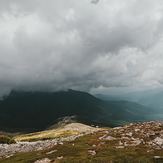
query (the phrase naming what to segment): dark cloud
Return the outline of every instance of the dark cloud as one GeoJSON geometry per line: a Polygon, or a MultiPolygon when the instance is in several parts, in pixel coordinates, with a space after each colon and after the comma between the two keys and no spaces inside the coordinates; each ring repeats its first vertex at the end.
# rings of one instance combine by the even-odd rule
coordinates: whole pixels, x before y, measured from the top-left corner
{"type": "Polygon", "coordinates": [[[95,4],[99,3],[100,0],[92,0],[91,3],[95,4]]]}
{"type": "MultiPolygon", "coordinates": [[[[146,86],[153,87],[158,87],[162,85],[163,77],[162,72],[163,66],[163,57],[162,53],[163,49],[162,42],[163,30],[162,26],[163,22],[163,2],[160,0],[156,1],[150,0],[142,0],[141,3],[137,0],[101,0],[99,4],[95,6],[91,4],[89,0],[75,1],[77,0],[50,0],[46,1],[40,0],[1,0],[0,4],[0,89],[4,92],[13,89],[57,90],[70,88],[75,89],[89,90],[100,89],[102,87],[106,89],[112,87],[132,87],[134,88],[146,86]]],[[[95,4],[97,1],[93,1],[95,4]]]]}

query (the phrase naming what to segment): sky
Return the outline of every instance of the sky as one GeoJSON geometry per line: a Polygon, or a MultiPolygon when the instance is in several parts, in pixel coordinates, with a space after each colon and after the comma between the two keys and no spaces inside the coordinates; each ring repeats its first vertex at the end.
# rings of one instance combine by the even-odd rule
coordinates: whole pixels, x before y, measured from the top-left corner
{"type": "Polygon", "coordinates": [[[81,0],[0,0],[0,90],[0,94],[4,94],[14,89],[33,90],[42,90],[53,91],[69,89],[74,89],[99,93],[107,92],[111,90],[136,90],[156,88],[162,88],[163,84],[163,1],[161,0],[81,0]]]}

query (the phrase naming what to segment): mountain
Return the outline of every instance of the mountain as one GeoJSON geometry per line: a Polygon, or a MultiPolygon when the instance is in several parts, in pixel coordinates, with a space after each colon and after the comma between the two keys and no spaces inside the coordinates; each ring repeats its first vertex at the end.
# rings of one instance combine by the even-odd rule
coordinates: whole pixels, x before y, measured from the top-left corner
{"type": "Polygon", "coordinates": [[[162,111],[163,114],[163,92],[161,91],[157,92],[149,93],[144,96],[142,96],[142,98],[138,100],[138,102],[143,104],[144,105],[154,107],[158,109],[158,111],[162,111]]]}
{"type": "Polygon", "coordinates": [[[97,94],[96,97],[101,99],[104,100],[112,100],[117,101],[124,100],[138,103],[151,109],[154,114],[151,115],[153,116],[149,115],[151,118],[155,120],[163,120],[163,91],[158,89],[151,89],[153,90],[138,91],[126,93],[118,95],[113,95],[115,96],[103,94],[97,94]]]}
{"type": "Polygon", "coordinates": [[[56,123],[59,118],[67,116],[75,116],[77,121],[84,122],[88,124],[92,124],[110,126],[116,126],[122,123],[125,123],[133,121],[139,121],[146,120],[145,114],[146,115],[151,113],[149,108],[143,106],[133,102],[121,101],[107,101],[99,99],[86,92],[77,91],[71,90],[66,91],[52,92],[34,92],[16,91],[12,91],[9,95],[4,97],[0,102],[0,130],[10,130],[27,131],[32,130],[32,131],[44,129],[56,123]]]}
{"type": "Polygon", "coordinates": [[[158,109],[162,109],[163,112],[163,91],[158,89],[151,89],[153,90],[136,91],[131,92],[127,93],[120,94],[116,95],[106,94],[96,94],[95,96],[98,98],[105,100],[114,100],[116,101],[123,100],[135,102],[143,105],[150,106],[151,108],[155,108],[156,110],[158,109]]]}

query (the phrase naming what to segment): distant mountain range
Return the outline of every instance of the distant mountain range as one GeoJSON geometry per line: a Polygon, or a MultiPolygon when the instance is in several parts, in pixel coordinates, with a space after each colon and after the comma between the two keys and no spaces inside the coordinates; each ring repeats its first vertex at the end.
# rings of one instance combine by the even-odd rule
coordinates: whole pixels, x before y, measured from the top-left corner
{"type": "Polygon", "coordinates": [[[117,95],[105,94],[97,94],[96,97],[101,99],[104,100],[111,100],[118,101],[123,100],[127,101],[134,102],[138,103],[147,107],[153,108],[154,111],[158,113],[163,113],[163,91],[158,89],[155,89],[153,90],[137,91],[133,92],[125,93],[117,95]]]}
{"type": "Polygon", "coordinates": [[[149,108],[134,102],[122,101],[109,101],[103,100],[93,96],[89,93],[71,90],[67,91],[53,92],[34,92],[16,91],[12,91],[9,95],[4,97],[0,102],[0,130],[15,131],[32,131],[41,130],[46,128],[56,123],[59,118],[67,116],[75,116],[77,121],[82,122],[89,124],[93,124],[107,126],[117,126],[123,123],[139,121],[143,121],[146,120],[146,114],[152,114],[152,110],[149,108]]]}

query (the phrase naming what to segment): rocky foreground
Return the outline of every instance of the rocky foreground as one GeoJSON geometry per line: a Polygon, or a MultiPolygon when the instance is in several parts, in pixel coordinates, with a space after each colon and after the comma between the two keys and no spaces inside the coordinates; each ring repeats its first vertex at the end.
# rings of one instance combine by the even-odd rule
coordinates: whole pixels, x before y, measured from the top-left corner
{"type": "Polygon", "coordinates": [[[63,142],[69,141],[69,142],[74,140],[79,137],[89,134],[93,134],[93,133],[98,131],[101,130],[101,129],[88,126],[83,124],[77,123],[73,123],[65,126],[64,127],[52,130],[48,130],[46,131],[29,134],[21,135],[15,137],[16,143],[14,144],[0,144],[0,158],[6,157],[7,158],[8,158],[14,155],[15,153],[26,152],[38,151],[52,148],[53,147],[59,145],[63,145],[63,142]]]}
{"type": "Polygon", "coordinates": [[[124,148],[130,146],[137,146],[141,145],[146,147],[150,150],[163,150],[163,123],[161,122],[143,122],[145,123],[140,123],[130,124],[122,127],[118,127],[105,131],[105,134],[101,137],[98,139],[103,140],[114,140],[115,142],[115,148],[124,148]]]}
{"type": "Polygon", "coordinates": [[[20,136],[15,138],[17,142],[16,144],[6,145],[8,144],[0,144],[0,155],[1,159],[0,162],[29,162],[41,163],[56,162],[120,162],[140,162],[144,163],[159,162],[163,163],[163,122],[153,122],[136,123],[114,128],[103,128],[92,127],[77,123],[73,123],[66,126],[57,132],[65,131],[69,133],[68,131],[73,131],[71,135],[66,136],[66,135],[51,139],[47,140],[40,140],[40,137],[44,135],[45,137],[45,132],[41,133],[20,136]],[[36,134],[40,141],[27,142],[21,141],[26,139],[32,140],[36,138],[36,134]]]}

